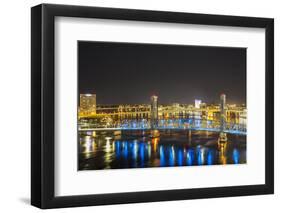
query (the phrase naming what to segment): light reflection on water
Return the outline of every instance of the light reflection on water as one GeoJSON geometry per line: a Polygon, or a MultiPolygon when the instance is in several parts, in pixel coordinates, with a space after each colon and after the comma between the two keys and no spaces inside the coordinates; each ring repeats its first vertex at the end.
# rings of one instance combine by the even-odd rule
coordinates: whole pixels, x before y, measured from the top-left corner
{"type": "Polygon", "coordinates": [[[167,131],[160,131],[160,135],[153,137],[149,131],[130,131],[114,132],[110,131],[96,132],[79,132],[79,170],[111,169],[132,168],[158,167],[181,166],[211,165],[224,164],[237,164],[246,163],[246,136],[242,135],[234,135],[228,134],[228,141],[225,148],[217,149],[217,143],[218,133],[214,132],[198,131],[185,130],[177,131],[165,130],[167,131]]]}

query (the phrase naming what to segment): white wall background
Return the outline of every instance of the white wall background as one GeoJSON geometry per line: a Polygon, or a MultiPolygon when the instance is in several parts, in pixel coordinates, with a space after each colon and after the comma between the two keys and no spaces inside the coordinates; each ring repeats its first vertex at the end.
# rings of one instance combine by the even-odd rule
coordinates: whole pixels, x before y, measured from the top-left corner
{"type": "MultiPolygon", "coordinates": [[[[0,112],[1,137],[0,162],[1,167],[0,178],[0,212],[38,212],[41,211],[29,205],[30,189],[30,7],[43,2],[36,0],[23,1],[21,0],[1,1],[0,22],[0,75],[0,95],[1,99],[0,112]],[[13,126],[18,127],[13,130],[13,126]]],[[[281,33],[281,3],[277,0],[252,1],[248,0],[198,0],[194,1],[182,0],[152,0],[148,1],[142,0],[79,0],[55,0],[51,1],[45,0],[44,3],[75,4],[94,6],[117,7],[140,9],[160,10],[217,14],[269,17],[275,18],[275,109],[281,109],[280,88],[281,76],[279,71],[281,67],[279,59],[281,55],[281,47],[280,43],[281,33]]],[[[52,212],[90,212],[94,211],[105,212],[147,212],[151,211],[158,212],[169,212],[173,211],[182,212],[236,212],[277,212],[281,205],[281,154],[280,135],[275,135],[275,195],[241,197],[169,202],[105,206],[50,210],[52,212]]],[[[281,125],[281,117],[280,110],[275,111],[275,132],[279,132],[281,125]]]]}

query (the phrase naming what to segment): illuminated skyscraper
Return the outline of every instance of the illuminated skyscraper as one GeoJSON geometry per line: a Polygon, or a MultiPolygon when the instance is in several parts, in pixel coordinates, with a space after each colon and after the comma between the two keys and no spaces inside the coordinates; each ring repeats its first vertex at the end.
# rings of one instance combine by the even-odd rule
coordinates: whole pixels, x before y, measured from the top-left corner
{"type": "Polygon", "coordinates": [[[89,115],[96,114],[96,94],[80,94],[80,112],[84,114],[89,115]]]}
{"type": "Polygon", "coordinates": [[[152,129],[157,128],[158,124],[158,97],[154,95],[152,96],[151,97],[151,117],[150,115],[151,123],[151,127],[152,129]]]}
{"type": "Polygon", "coordinates": [[[199,109],[202,102],[201,100],[195,99],[195,108],[199,109]]]}

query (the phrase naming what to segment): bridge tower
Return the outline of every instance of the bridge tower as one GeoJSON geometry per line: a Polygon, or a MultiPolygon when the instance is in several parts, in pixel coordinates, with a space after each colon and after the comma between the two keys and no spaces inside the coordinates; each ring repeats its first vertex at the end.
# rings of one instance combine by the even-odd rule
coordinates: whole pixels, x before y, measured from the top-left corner
{"type": "Polygon", "coordinates": [[[225,94],[221,94],[220,99],[220,132],[218,142],[218,146],[220,147],[224,147],[227,141],[227,136],[225,132],[226,116],[226,96],[225,94]]]}
{"type": "Polygon", "coordinates": [[[158,127],[158,97],[154,95],[152,96],[151,97],[151,112],[150,119],[151,129],[154,129],[158,127]]]}

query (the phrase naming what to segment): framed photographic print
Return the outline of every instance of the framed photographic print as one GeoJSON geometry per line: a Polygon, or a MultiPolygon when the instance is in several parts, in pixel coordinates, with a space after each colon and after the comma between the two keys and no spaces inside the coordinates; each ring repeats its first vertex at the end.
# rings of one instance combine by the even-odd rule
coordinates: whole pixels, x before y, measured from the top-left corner
{"type": "Polygon", "coordinates": [[[137,10],[43,4],[31,8],[32,67],[32,111],[31,204],[41,208],[51,208],[191,199],[249,195],[270,194],[274,192],[274,37],[274,20],[269,18],[261,18],[137,10]]]}

